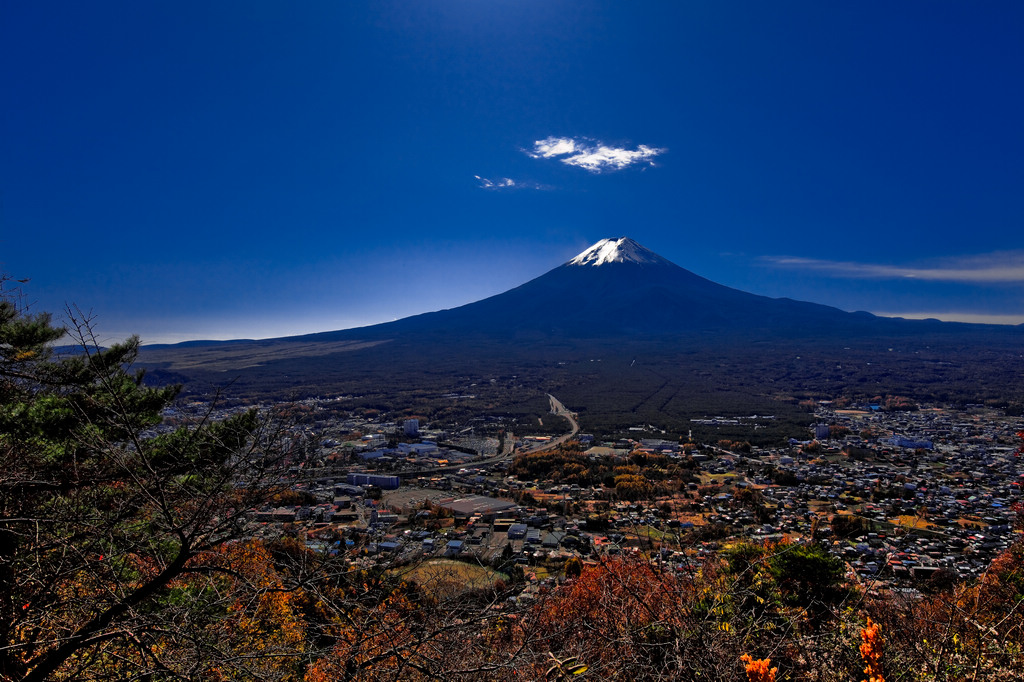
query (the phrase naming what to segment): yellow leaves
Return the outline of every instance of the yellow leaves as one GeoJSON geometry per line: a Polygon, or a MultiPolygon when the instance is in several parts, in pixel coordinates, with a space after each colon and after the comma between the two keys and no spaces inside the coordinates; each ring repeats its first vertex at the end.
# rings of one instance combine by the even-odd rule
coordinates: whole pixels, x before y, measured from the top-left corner
{"type": "Polygon", "coordinates": [[[548,657],[554,663],[548,669],[545,674],[546,679],[560,680],[572,676],[582,675],[589,669],[588,665],[578,663],[578,658],[572,657],[560,660],[549,652],[548,657]]]}
{"type": "Polygon", "coordinates": [[[253,608],[253,603],[237,602],[230,610],[238,616],[234,628],[236,634],[241,635],[244,647],[260,651],[268,647],[279,647],[284,646],[301,648],[303,640],[303,629],[301,621],[292,604],[292,594],[287,592],[270,592],[259,595],[253,608]]]}
{"type": "MultiPolygon", "coordinates": [[[[190,565],[192,569],[209,569],[186,574],[174,584],[186,595],[207,595],[206,609],[223,609],[205,627],[207,635],[216,639],[221,650],[245,659],[247,668],[255,674],[272,676],[291,665],[292,656],[305,650],[307,623],[302,610],[303,592],[287,589],[284,578],[265,543],[255,539],[229,544],[196,557],[190,565]]],[[[228,672],[211,667],[203,672],[212,679],[226,679],[232,677],[228,672]]]]}
{"type": "Polygon", "coordinates": [[[14,355],[13,360],[16,362],[21,362],[30,360],[36,357],[38,353],[34,350],[23,350],[14,355]]]}

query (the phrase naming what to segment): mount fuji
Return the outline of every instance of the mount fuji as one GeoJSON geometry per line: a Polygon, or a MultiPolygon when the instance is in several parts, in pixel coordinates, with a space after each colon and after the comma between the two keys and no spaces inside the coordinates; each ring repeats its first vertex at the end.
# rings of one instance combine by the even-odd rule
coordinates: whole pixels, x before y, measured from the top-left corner
{"type": "MultiPolygon", "coordinates": [[[[363,335],[396,332],[488,336],[540,339],[605,338],[657,338],[697,333],[742,331],[746,335],[792,336],[826,329],[849,332],[869,326],[896,322],[864,313],[851,314],[828,306],[755,295],[714,283],[673,263],[626,237],[615,239],[603,239],[559,267],[514,289],[461,307],[429,313],[363,329],[363,335]],[[509,322],[499,329],[487,321],[499,319],[509,322]]],[[[308,339],[327,338],[335,333],[303,337],[308,339]]]]}
{"type": "Polygon", "coordinates": [[[473,388],[473,395],[484,393],[493,409],[512,410],[514,402],[527,399],[511,387],[534,391],[530,400],[553,391],[570,408],[602,414],[604,422],[622,425],[640,419],[680,424],[728,402],[737,411],[765,408],[765,400],[781,397],[897,394],[939,400],[1020,402],[1024,397],[1024,361],[1021,356],[1024,328],[878,317],[866,312],[851,313],[820,304],[756,295],[720,285],[682,268],[628,238],[603,239],[569,261],[512,290],[469,304],[368,327],[257,341],[198,342],[144,347],[139,360],[157,381],[183,381],[188,388],[232,382],[230,392],[251,396],[296,396],[347,393],[378,396],[380,404],[390,405],[395,394],[420,395],[473,388]]]}
{"type": "Polygon", "coordinates": [[[566,265],[584,266],[588,265],[597,266],[613,263],[633,263],[641,265],[658,264],[671,264],[670,262],[638,244],[630,238],[624,237],[616,240],[610,239],[603,239],[570,260],[566,265]]]}

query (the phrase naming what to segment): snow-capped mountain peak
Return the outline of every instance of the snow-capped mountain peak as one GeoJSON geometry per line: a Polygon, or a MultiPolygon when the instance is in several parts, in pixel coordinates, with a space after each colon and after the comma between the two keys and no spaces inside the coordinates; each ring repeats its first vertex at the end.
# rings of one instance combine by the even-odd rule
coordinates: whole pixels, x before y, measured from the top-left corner
{"type": "Polygon", "coordinates": [[[667,263],[668,261],[629,238],[623,237],[618,239],[603,239],[593,245],[568,262],[567,265],[589,265],[598,266],[608,263],[629,263],[644,264],[667,263]]]}

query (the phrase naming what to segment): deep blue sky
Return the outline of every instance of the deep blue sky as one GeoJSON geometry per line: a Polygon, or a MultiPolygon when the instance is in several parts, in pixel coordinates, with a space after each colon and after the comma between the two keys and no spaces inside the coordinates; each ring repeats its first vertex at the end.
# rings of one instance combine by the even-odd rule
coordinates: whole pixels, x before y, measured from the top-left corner
{"type": "Polygon", "coordinates": [[[356,326],[462,304],[508,289],[559,265],[600,238],[628,236],[695,273],[755,293],[817,301],[849,310],[1024,321],[1024,2],[602,2],[594,0],[331,2],[1,2],[0,25],[0,271],[22,279],[37,310],[59,310],[69,303],[92,311],[104,339],[139,333],[146,341],[273,336],[356,326]]]}

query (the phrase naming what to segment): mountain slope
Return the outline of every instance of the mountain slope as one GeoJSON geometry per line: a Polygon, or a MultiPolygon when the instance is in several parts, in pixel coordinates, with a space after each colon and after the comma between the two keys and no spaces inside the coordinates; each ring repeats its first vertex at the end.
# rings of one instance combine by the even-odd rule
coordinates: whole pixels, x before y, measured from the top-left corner
{"type": "Polygon", "coordinates": [[[189,387],[232,384],[230,392],[255,396],[293,396],[346,393],[372,397],[381,406],[408,404],[411,398],[463,391],[496,410],[512,411],[529,400],[542,407],[545,392],[555,392],[570,408],[601,415],[602,422],[623,425],[639,420],[684,425],[690,417],[723,410],[773,412],[764,402],[768,396],[912,394],[928,399],[1021,400],[1024,378],[1021,351],[1024,329],[885,318],[787,299],[773,299],[722,286],[679,267],[627,238],[601,241],[564,264],[514,289],[461,307],[414,316],[386,324],[286,338],[143,348],[142,360],[158,380],[184,381],[189,387]]]}
{"type": "Polygon", "coordinates": [[[625,237],[615,240],[602,240],[562,265],[541,276],[509,291],[456,308],[429,313],[363,329],[307,335],[301,339],[379,338],[408,333],[439,335],[456,333],[480,337],[531,339],[560,338],[615,338],[623,336],[659,337],[714,333],[740,333],[774,337],[809,334],[874,333],[881,329],[896,329],[901,322],[864,313],[849,313],[819,304],[759,296],[717,284],[668,261],[625,237]],[[507,320],[512,324],[494,325],[496,320],[507,320]]]}

